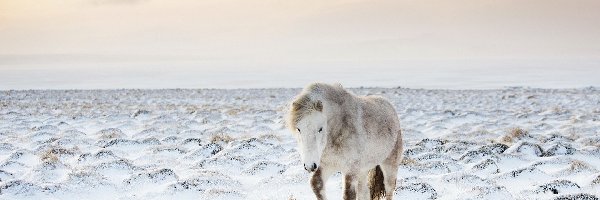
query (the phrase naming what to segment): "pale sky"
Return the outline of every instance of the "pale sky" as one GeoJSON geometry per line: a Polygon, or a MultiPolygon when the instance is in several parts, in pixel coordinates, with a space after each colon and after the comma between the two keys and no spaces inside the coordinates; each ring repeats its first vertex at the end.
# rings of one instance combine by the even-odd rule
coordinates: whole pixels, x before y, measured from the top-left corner
{"type": "Polygon", "coordinates": [[[295,73],[299,76],[309,76],[313,73],[302,72],[324,69],[328,74],[349,68],[357,73],[373,68],[410,70],[420,66],[444,67],[444,61],[449,61],[448,68],[463,63],[484,63],[480,66],[496,66],[500,63],[513,63],[513,67],[520,65],[541,65],[551,63],[565,63],[566,67],[582,67],[594,73],[600,71],[600,0],[329,0],[177,0],[0,0],[0,74],[0,78],[9,78],[12,82],[4,84],[20,85],[26,70],[63,71],[67,73],[90,70],[109,73],[150,73],[160,79],[163,72],[198,73],[213,72],[217,73],[234,72],[257,73],[277,71],[295,73]]]}

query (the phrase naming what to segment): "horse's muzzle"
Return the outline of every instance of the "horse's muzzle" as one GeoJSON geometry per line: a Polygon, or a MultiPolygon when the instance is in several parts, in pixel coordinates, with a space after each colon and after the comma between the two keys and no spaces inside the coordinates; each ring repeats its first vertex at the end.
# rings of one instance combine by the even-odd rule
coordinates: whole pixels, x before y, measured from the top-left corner
{"type": "Polygon", "coordinates": [[[317,167],[316,163],[312,163],[311,165],[304,164],[305,171],[306,170],[310,172],[314,172],[317,168],[317,167]]]}

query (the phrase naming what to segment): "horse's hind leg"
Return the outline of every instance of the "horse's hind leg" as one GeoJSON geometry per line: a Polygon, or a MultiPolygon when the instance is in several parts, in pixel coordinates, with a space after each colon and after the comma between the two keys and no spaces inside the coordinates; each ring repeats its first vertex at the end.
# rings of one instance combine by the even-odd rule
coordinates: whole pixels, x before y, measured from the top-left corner
{"type": "Polygon", "coordinates": [[[361,172],[357,175],[357,183],[356,194],[357,200],[369,200],[370,198],[370,193],[368,183],[369,173],[368,169],[367,171],[361,172]]]}
{"type": "Polygon", "coordinates": [[[402,144],[402,136],[400,132],[397,137],[398,137],[395,147],[396,151],[393,151],[384,161],[382,165],[380,165],[382,172],[384,176],[385,194],[387,200],[392,200],[394,192],[396,188],[397,175],[400,161],[401,162],[403,149],[402,144]]]}
{"type": "Polygon", "coordinates": [[[396,188],[397,173],[398,167],[397,163],[393,162],[395,163],[386,163],[380,166],[384,177],[385,196],[387,200],[391,200],[393,196],[393,194],[396,188]]]}

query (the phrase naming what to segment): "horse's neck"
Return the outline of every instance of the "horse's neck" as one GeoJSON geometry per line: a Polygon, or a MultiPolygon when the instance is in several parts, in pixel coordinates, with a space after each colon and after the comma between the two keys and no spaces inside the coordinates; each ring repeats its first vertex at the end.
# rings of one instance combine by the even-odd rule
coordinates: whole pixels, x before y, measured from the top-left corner
{"type": "Polygon", "coordinates": [[[343,109],[348,109],[348,107],[353,107],[358,102],[352,95],[346,92],[334,91],[329,91],[329,92],[322,93],[320,97],[326,105],[326,106],[330,108],[326,113],[328,120],[336,120],[340,119],[344,115],[349,113],[343,109]]]}
{"type": "Polygon", "coordinates": [[[353,113],[353,111],[347,109],[352,108],[356,107],[351,104],[355,103],[356,102],[346,102],[342,105],[335,103],[329,103],[329,110],[325,113],[329,122],[331,120],[340,122],[343,117],[350,117],[345,115],[352,115],[349,113],[353,113]]]}

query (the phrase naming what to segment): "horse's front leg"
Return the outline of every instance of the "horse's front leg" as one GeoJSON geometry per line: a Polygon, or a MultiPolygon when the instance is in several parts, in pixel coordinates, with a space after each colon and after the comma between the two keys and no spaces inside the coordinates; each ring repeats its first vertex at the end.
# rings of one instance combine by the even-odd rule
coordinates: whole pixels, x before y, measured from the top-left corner
{"type": "Polygon", "coordinates": [[[358,179],[357,181],[357,175],[352,173],[348,173],[350,174],[345,174],[344,181],[344,192],[343,199],[346,200],[356,200],[356,191],[358,179]]]}
{"type": "Polygon", "coordinates": [[[310,182],[314,193],[315,193],[317,199],[320,200],[324,200],[326,199],[324,186],[328,178],[332,175],[334,171],[326,167],[320,166],[314,173],[311,178],[310,182]]]}

